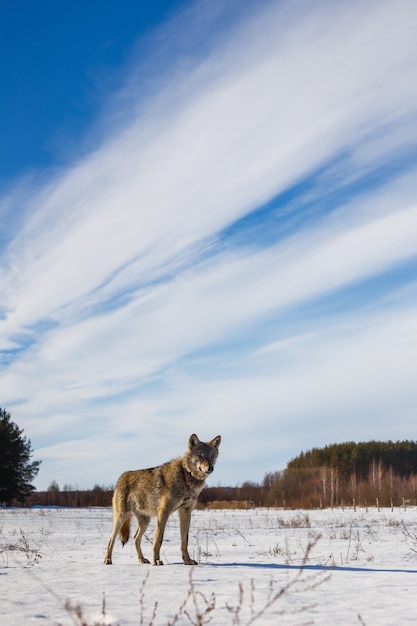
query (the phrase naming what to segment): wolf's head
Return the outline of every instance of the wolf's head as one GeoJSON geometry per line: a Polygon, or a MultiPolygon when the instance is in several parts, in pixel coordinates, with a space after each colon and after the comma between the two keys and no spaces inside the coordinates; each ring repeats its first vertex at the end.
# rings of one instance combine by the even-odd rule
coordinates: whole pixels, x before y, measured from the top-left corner
{"type": "Polygon", "coordinates": [[[193,433],[190,437],[188,444],[188,450],[184,458],[184,465],[188,472],[196,479],[203,480],[207,478],[213,471],[218,454],[218,449],[221,442],[221,436],[218,436],[207,442],[200,441],[197,435],[193,433]]]}

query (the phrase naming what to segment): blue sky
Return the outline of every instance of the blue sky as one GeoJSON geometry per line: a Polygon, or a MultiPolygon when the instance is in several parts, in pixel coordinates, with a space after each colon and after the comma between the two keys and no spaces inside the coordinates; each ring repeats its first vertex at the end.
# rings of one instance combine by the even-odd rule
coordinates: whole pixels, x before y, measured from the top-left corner
{"type": "Polygon", "coordinates": [[[183,453],[192,431],[204,439],[223,435],[219,462],[210,484],[236,485],[246,480],[261,481],[266,472],[278,470],[301,451],[335,442],[415,438],[417,324],[417,7],[414,1],[398,0],[219,2],[75,2],[58,6],[56,2],[3,2],[0,8],[2,97],[0,107],[0,403],[30,438],[42,465],[35,486],[45,488],[54,480],[84,488],[114,484],[121,471],[157,464],[183,453]]]}

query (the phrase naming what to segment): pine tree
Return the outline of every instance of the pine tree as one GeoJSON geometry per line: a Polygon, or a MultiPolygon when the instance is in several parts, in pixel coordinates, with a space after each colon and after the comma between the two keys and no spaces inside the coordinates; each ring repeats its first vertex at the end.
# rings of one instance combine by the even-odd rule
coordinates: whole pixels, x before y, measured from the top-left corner
{"type": "Polygon", "coordinates": [[[23,430],[11,421],[11,417],[9,413],[0,408],[0,505],[7,506],[15,502],[23,503],[25,499],[34,489],[31,482],[38,473],[41,461],[30,461],[33,453],[30,441],[23,434],[23,430]]]}

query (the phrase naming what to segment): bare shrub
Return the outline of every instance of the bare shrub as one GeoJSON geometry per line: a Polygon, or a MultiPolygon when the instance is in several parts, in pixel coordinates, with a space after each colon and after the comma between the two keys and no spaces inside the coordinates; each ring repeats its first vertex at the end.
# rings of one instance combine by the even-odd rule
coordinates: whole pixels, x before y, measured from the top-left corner
{"type": "MultiPolygon", "coordinates": [[[[86,617],[80,604],[74,604],[67,600],[64,605],[66,611],[73,621],[76,626],[110,626],[112,623],[112,621],[107,621],[106,614],[106,608],[105,597],[103,593],[102,607],[102,611],[99,619],[91,622],[86,617]]],[[[59,626],[63,626],[60,623],[59,626]]]]}
{"type": "Polygon", "coordinates": [[[293,557],[297,553],[291,550],[288,544],[288,541],[285,542],[285,547],[281,547],[278,541],[273,547],[268,550],[268,555],[274,557],[279,557],[284,559],[287,565],[293,563],[293,557]]]}
{"type": "Polygon", "coordinates": [[[189,578],[189,588],[186,597],[173,617],[172,621],[168,621],[167,626],[175,626],[179,621],[181,616],[185,616],[192,626],[203,626],[211,622],[212,618],[212,612],[214,611],[216,604],[216,598],[213,592],[208,596],[196,589],[192,577],[193,571],[191,568],[189,578]],[[187,607],[191,604],[190,608],[187,607]]]}
{"type": "Polygon", "coordinates": [[[210,530],[208,529],[199,528],[193,535],[196,545],[195,553],[193,555],[196,559],[199,564],[205,559],[206,560],[214,554],[218,557],[221,556],[218,546],[210,530]]]}
{"type": "MultiPolygon", "coordinates": [[[[327,571],[321,570],[317,570],[310,574],[306,572],[306,565],[309,560],[311,552],[316,544],[320,537],[318,536],[309,541],[303,559],[301,566],[295,570],[296,574],[283,585],[277,589],[271,577],[267,597],[257,604],[256,599],[256,587],[253,579],[250,580],[249,589],[245,589],[242,583],[239,584],[238,599],[236,606],[225,605],[232,617],[232,626],[250,626],[259,620],[269,611],[274,607],[276,615],[288,615],[285,610],[280,610],[275,606],[280,599],[290,592],[295,593],[306,592],[314,589],[329,579],[331,574],[327,571]]],[[[292,611],[292,614],[298,613],[302,613],[316,605],[306,604],[301,607],[292,611]]]]}
{"type": "Polygon", "coordinates": [[[38,548],[32,548],[27,537],[22,529],[20,529],[20,534],[19,538],[16,542],[12,543],[7,543],[0,546],[0,553],[7,559],[8,554],[13,553],[20,553],[25,555],[28,561],[32,564],[39,563],[42,557],[40,553],[38,548]]]}
{"type": "Polygon", "coordinates": [[[411,543],[410,552],[408,556],[410,558],[417,558],[417,530],[412,530],[406,526],[405,522],[402,522],[401,530],[404,537],[407,543],[411,543]]]}
{"type": "Polygon", "coordinates": [[[300,512],[288,520],[278,516],[276,521],[279,528],[311,528],[311,524],[308,513],[300,512]]]}
{"type": "MultiPolygon", "coordinates": [[[[146,622],[145,621],[145,588],[147,581],[149,577],[149,571],[142,582],[140,589],[140,626],[145,626],[146,622]]],[[[158,603],[157,600],[154,604],[151,616],[148,622],[147,626],[153,626],[154,622],[157,613],[158,603]]]]}

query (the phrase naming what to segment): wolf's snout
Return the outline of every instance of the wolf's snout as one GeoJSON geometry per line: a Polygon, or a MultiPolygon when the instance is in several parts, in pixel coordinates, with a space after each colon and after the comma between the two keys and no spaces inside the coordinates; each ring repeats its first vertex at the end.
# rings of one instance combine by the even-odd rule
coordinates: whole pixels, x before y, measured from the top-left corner
{"type": "Polygon", "coordinates": [[[215,468],[211,465],[209,465],[207,469],[207,473],[212,473],[214,469],[215,468]]]}

